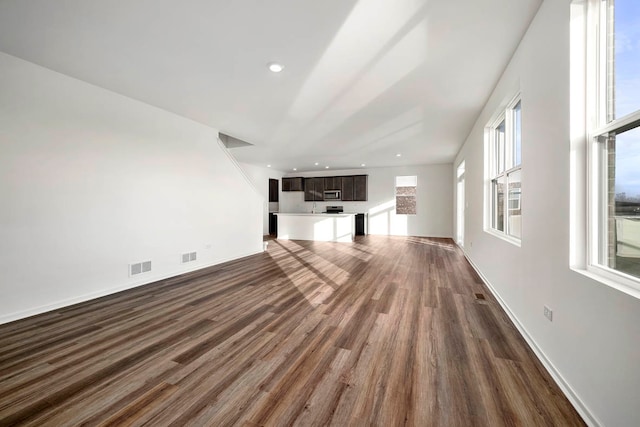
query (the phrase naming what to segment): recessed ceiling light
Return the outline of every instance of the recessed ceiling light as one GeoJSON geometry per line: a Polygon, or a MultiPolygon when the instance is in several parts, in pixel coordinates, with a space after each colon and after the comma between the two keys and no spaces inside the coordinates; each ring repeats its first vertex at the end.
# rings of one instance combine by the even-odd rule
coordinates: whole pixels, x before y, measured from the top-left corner
{"type": "Polygon", "coordinates": [[[397,153],[396,156],[397,157],[401,157],[401,153],[397,153]]]}
{"type": "Polygon", "coordinates": [[[320,164],[317,162],[315,162],[314,165],[317,166],[320,164]]]}
{"type": "Polygon", "coordinates": [[[271,166],[272,165],[268,164],[267,167],[270,168],[271,166]]]}
{"type": "Polygon", "coordinates": [[[366,166],[365,163],[363,163],[359,166],[363,167],[366,166]]]}
{"type": "Polygon", "coordinates": [[[297,171],[297,168],[293,168],[293,171],[297,171]]]}
{"type": "Polygon", "coordinates": [[[269,63],[268,66],[269,70],[275,73],[277,73],[281,72],[284,68],[284,66],[278,63],[272,62],[273,63],[269,63]]]}
{"type": "Polygon", "coordinates": [[[329,166],[325,166],[325,169],[329,169],[329,166]]]}

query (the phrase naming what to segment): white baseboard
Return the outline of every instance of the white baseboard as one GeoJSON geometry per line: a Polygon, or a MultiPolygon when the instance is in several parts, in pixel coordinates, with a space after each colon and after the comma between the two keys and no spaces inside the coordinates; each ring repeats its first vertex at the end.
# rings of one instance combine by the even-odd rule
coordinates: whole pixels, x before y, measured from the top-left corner
{"type": "Polygon", "coordinates": [[[264,252],[261,250],[255,252],[249,253],[235,257],[217,260],[207,264],[194,266],[188,269],[178,271],[159,276],[152,276],[143,281],[126,284],[98,291],[72,298],[62,300],[29,309],[0,316],[0,325],[55,310],[102,297],[162,280],[168,279],[174,277],[234,260],[264,252]]]}
{"type": "Polygon", "coordinates": [[[534,353],[558,385],[564,394],[588,426],[593,427],[599,427],[603,425],[592,413],[569,384],[564,378],[560,372],[547,357],[544,352],[535,341],[488,280],[464,250],[464,248],[460,247],[463,251],[465,257],[470,264],[491,292],[525,340],[534,353]]]}

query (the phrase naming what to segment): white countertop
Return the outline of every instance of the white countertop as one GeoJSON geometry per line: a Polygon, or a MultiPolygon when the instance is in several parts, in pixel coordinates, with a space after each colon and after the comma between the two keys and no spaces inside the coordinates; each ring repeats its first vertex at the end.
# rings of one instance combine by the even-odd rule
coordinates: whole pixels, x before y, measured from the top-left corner
{"type": "Polygon", "coordinates": [[[349,216],[353,216],[357,214],[353,213],[343,213],[345,212],[337,214],[333,213],[273,213],[280,216],[315,216],[332,217],[349,216]]]}

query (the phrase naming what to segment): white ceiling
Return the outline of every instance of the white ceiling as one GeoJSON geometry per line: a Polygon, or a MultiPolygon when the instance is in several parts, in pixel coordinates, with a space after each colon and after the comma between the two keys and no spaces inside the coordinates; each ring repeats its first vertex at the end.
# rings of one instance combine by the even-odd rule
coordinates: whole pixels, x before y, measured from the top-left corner
{"type": "Polygon", "coordinates": [[[109,1],[69,0],[0,0],[0,50],[43,66],[189,118],[255,145],[231,150],[240,161],[291,171],[295,167],[302,171],[359,167],[364,162],[368,167],[451,162],[471,128],[542,0],[113,0],[109,1]],[[272,61],[281,62],[286,68],[279,74],[270,73],[265,65],[272,61]]]}

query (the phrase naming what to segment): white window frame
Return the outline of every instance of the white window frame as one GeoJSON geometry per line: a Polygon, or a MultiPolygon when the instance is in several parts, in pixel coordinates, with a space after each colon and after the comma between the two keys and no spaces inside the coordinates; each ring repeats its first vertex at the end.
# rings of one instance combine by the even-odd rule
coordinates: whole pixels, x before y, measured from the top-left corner
{"type": "Polygon", "coordinates": [[[417,175],[404,175],[402,176],[395,176],[394,181],[394,200],[396,205],[395,214],[398,215],[413,215],[413,216],[417,215],[417,183],[418,179],[417,175]],[[400,197],[413,197],[415,204],[415,211],[412,213],[402,213],[398,212],[398,207],[397,198],[400,197]],[[402,195],[398,194],[398,187],[413,187],[416,194],[412,196],[402,195]],[[415,182],[414,185],[403,185],[399,186],[398,183],[399,179],[401,181],[404,179],[408,179],[415,182]]]}
{"type": "Polygon", "coordinates": [[[619,118],[611,119],[608,108],[610,84],[608,80],[612,74],[608,73],[607,63],[614,60],[610,55],[607,37],[607,10],[610,0],[587,0],[586,38],[585,78],[587,87],[586,100],[587,110],[586,114],[587,156],[587,181],[586,185],[587,217],[587,233],[586,270],[596,279],[605,284],[640,298],[640,279],[604,265],[602,259],[607,257],[608,245],[608,227],[606,223],[608,219],[607,181],[608,177],[607,164],[607,147],[609,135],[622,133],[640,126],[640,109],[619,118]]]}
{"type": "Polygon", "coordinates": [[[513,198],[511,197],[511,193],[508,194],[508,205],[509,203],[508,210],[510,211],[514,211],[521,210],[521,206],[520,202],[521,198],[521,190],[516,193],[517,197],[513,198]],[[517,202],[515,207],[511,207],[511,201],[513,201],[517,202]]]}
{"type": "MultiPolygon", "coordinates": [[[[485,209],[485,232],[501,238],[517,246],[521,246],[521,238],[511,234],[509,228],[509,200],[508,176],[519,172],[522,179],[522,161],[517,165],[511,164],[514,154],[515,143],[514,139],[515,131],[515,108],[520,102],[520,108],[522,113],[522,98],[519,91],[496,115],[485,128],[486,154],[485,168],[486,172],[485,209]],[[498,201],[493,199],[493,180],[501,180],[504,188],[503,201],[503,230],[494,227],[495,207],[498,201]],[[503,122],[505,123],[505,146],[503,150],[503,156],[504,170],[499,172],[497,163],[499,163],[497,149],[496,131],[503,122]]],[[[518,204],[521,209],[519,196],[518,198],[518,204]]],[[[522,135],[520,137],[522,145],[522,135]]],[[[522,191],[521,187],[520,196],[522,191]]]]}

